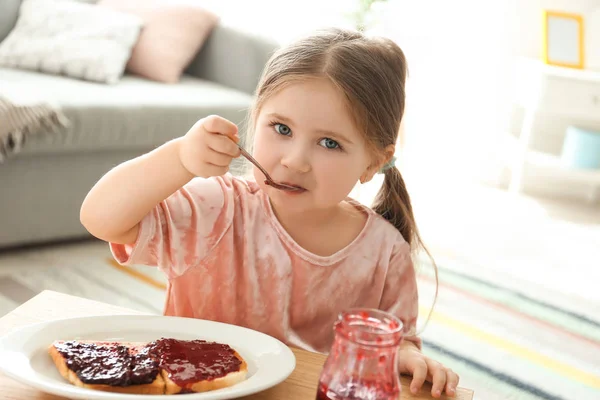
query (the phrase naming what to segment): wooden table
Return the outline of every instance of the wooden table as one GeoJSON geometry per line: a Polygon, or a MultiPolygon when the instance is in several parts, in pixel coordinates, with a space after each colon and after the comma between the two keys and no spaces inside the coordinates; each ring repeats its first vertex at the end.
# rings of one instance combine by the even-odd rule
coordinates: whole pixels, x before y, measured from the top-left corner
{"type": "MultiPolygon", "coordinates": [[[[107,304],[51,291],[44,291],[0,319],[0,336],[14,329],[28,324],[56,320],[56,319],[96,315],[143,314],[136,311],[107,304]]],[[[293,373],[282,383],[268,390],[243,398],[247,400],[311,400],[315,398],[317,383],[325,359],[323,355],[296,349],[292,349],[296,357],[297,365],[293,373]]],[[[17,382],[0,373],[0,388],[2,388],[2,399],[9,400],[60,400],[60,397],[46,394],[17,382]]],[[[430,386],[426,385],[418,396],[413,396],[409,391],[408,386],[410,381],[408,377],[402,377],[402,394],[401,399],[413,399],[422,400],[434,398],[429,395],[430,386]]],[[[472,400],[473,392],[459,387],[456,400],[472,400]]]]}

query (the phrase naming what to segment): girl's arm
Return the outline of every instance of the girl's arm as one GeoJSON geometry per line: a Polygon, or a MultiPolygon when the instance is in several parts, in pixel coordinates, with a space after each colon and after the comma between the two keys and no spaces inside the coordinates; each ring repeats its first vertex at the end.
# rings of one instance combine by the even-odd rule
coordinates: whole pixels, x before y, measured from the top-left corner
{"type": "Polygon", "coordinates": [[[91,234],[103,240],[114,243],[130,244],[136,241],[140,221],[159,203],[179,189],[196,176],[205,177],[216,176],[225,174],[233,157],[239,156],[239,150],[232,140],[237,140],[237,128],[235,124],[216,116],[211,116],[197,122],[185,136],[173,140],[146,154],[121,164],[103,176],[87,195],[81,207],[80,216],[81,222],[91,234]]]}
{"type": "Polygon", "coordinates": [[[139,223],[147,213],[161,201],[169,196],[188,182],[194,177],[183,165],[178,154],[182,140],[180,138],[169,142],[149,153],[123,163],[110,171],[94,186],[86,197],[81,208],[80,215],[81,222],[91,234],[105,241],[123,244],[129,244],[134,242],[138,233],[139,223]]]}
{"type": "Polygon", "coordinates": [[[404,338],[399,351],[399,373],[404,374],[411,374],[413,378],[410,385],[411,392],[415,394],[420,390],[426,380],[432,383],[431,395],[435,398],[440,398],[444,392],[450,397],[455,397],[459,377],[455,372],[436,361],[424,355],[421,350],[422,342],[416,333],[418,310],[418,294],[416,276],[409,245],[403,240],[395,250],[390,262],[382,302],[383,309],[399,317],[404,325],[404,338]]]}

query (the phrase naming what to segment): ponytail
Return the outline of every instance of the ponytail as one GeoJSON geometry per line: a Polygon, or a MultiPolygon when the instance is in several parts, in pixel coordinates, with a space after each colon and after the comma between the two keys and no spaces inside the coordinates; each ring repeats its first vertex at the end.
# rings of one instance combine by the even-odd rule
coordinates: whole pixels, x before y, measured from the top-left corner
{"type": "Polygon", "coordinates": [[[379,214],[397,228],[412,249],[416,241],[420,241],[414,217],[410,198],[400,171],[394,165],[384,171],[385,176],[383,185],[376,196],[373,206],[373,210],[379,214]]]}
{"type": "Polygon", "coordinates": [[[431,254],[422,241],[416,225],[410,198],[403,178],[397,167],[392,165],[383,172],[385,176],[383,184],[381,188],[377,194],[372,209],[395,226],[409,245],[413,255],[417,253],[419,249],[423,249],[431,261],[434,268],[436,285],[435,295],[433,303],[423,329],[424,330],[430,318],[437,299],[439,282],[438,277],[438,268],[431,254]]]}

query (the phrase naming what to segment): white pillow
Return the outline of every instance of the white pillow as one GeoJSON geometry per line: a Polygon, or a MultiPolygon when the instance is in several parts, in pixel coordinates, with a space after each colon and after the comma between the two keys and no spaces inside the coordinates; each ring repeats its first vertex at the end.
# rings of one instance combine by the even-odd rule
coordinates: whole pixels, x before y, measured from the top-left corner
{"type": "Polygon", "coordinates": [[[55,0],[24,0],[21,6],[18,20],[14,28],[0,45],[0,66],[33,70],[92,81],[113,84],[118,82],[122,76],[134,45],[138,38],[143,23],[139,17],[84,3],[55,0]]]}

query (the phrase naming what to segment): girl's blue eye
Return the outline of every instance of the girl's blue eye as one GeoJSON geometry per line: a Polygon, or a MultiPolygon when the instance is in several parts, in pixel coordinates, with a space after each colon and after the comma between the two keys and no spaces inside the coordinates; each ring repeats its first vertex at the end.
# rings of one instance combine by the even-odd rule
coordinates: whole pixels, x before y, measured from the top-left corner
{"type": "Polygon", "coordinates": [[[286,125],[278,123],[277,123],[273,126],[275,126],[275,129],[279,134],[287,136],[291,134],[291,129],[286,125]]]}
{"type": "Polygon", "coordinates": [[[326,138],[324,138],[318,143],[322,146],[328,149],[337,149],[341,148],[339,144],[339,143],[332,139],[326,138]]]}

